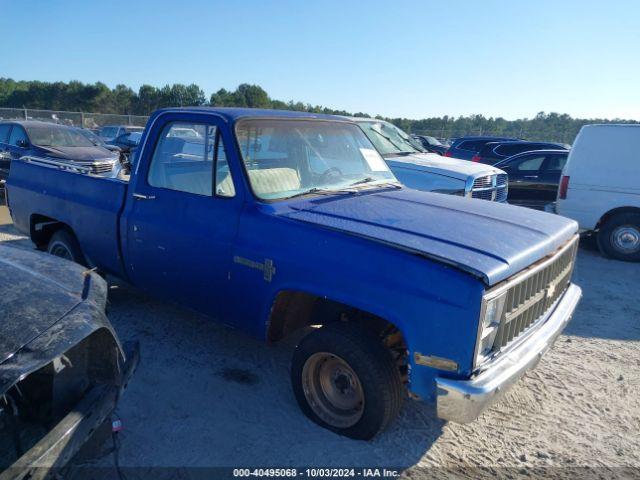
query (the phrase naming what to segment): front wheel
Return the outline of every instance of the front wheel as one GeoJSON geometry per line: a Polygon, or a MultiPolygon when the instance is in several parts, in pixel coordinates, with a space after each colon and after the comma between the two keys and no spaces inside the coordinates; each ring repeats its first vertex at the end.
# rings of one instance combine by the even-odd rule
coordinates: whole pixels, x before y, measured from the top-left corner
{"type": "Polygon", "coordinates": [[[326,325],[304,337],[294,352],[291,371],[293,389],[297,400],[304,413],[315,423],[336,433],[355,439],[368,440],[387,427],[397,415],[401,407],[404,394],[404,389],[399,369],[389,352],[378,338],[354,324],[339,322],[326,325]]]}
{"type": "Polygon", "coordinates": [[[628,261],[640,261],[640,213],[632,212],[618,213],[605,222],[600,229],[597,236],[598,247],[604,255],[621,260],[628,261]]]}

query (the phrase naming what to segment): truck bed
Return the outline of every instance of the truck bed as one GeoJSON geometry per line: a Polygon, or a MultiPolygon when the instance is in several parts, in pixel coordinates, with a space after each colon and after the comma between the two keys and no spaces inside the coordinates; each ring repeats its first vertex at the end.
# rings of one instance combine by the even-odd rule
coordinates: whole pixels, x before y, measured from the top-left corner
{"type": "Polygon", "coordinates": [[[119,179],[102,177],[64,170],[56,167],[23,160],[12,161],[11,171],[8,182],[10,194],[8,200],[14,223],[17,229],[29,235],[34,222],[51,221],[61,222],[69,226],[75,234],[86,257],[90,264],[115,275],[124,276],[122,265],[119,241],[120,235],[119,220],[126,196],[128,185],[126,181],[119,179]]]}

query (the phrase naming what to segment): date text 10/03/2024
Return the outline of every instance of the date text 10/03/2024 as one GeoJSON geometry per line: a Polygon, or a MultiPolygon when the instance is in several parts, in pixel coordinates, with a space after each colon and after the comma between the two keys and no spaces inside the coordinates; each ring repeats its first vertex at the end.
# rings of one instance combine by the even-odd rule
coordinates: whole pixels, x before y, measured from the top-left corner
{"type": "Polygon", "coordinates": [[[287,478],[306,477],[313,478],[395,478],[399,476],[400,472],[396,470],[383,468],[309,468],[305,469],[287,468],[272,468],[242,469],[233,469],[233,476],[239,478],[248,477],[287,478]]]}

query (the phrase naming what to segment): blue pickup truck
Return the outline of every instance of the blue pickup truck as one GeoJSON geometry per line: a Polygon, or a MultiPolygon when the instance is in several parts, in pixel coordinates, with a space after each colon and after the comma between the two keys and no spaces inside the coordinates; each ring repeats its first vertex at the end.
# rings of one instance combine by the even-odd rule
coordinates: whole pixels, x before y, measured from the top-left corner
{"type": "Polygon", "coordinates": [[[561,217],[502,204],[414,190],[401,186],[358,125],[344,118],[295,112],[201,107],[159,110],[150,117],[130,177],[105,178],[27,159],[15,161],[8,181],[8,201],[16,228],[28,234],[37,247],[119,277],[159,297],[173,300],[271,343],[295,334],[299,340],[292,359],[291,378],[294,393],[302,410],[317,424],[351,438],[370,439],[392,422],[407,395],[433,403],[440,418],[469,423],[535,364],[568,323],[581,296],[581,289],[570,282],[578,244],[577,223],[561,217]]]}

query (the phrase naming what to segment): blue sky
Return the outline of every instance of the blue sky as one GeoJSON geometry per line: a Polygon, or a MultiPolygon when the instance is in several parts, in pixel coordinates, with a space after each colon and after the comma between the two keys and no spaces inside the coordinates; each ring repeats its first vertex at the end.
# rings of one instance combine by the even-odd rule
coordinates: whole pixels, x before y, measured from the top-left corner
{"type": "Polygon", "coordinates": [[[396,117],[421,118],[429,116],[479,114],[512,118],[531,117],[540,111],[568,113],[575,117],[640,118],[640,1],[540,0],[431,1],[327,0],[243,0],[239,1],[171,0],[86,1],[82,0],[0,0],[0,30],[4,35],[0,51],[0,75],[17,79],[101,81],[112,87],[121,82],[136,89],[142,84],[197,83],[209,95],[220,88],[234,89],[239,83],[259,83],[273,98],[300,101],[342,109],[396,117]]]}

